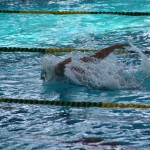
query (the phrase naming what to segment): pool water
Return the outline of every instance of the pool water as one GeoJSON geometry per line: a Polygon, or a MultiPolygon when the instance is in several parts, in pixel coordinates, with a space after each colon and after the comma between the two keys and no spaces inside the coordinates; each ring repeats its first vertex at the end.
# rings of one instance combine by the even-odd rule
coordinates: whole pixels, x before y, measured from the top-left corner
{"type": "MultiPolygon", "coordinates": [[[[146,150],[150,148],[150,109],[116,108],[77,108],[57,106],[49,106],[18,104],[14,104],[0,103],[0,149],[9,150],[19,150],[44,149],[61,150],[114,149],[137,149],[146,150]]],[[[58,16],[52,15],[8,14],[0,14],[0,47],[42,47],[49,48],[47,47],[61,48],[94,49],[98,50],[116,43],[121,43],[130,42],[141,50],[150,50],[150,16],[136,16],[98,15],[71,15],[67,16],[63,15],[58,16]]],[[[112,83],[112,88],[91,88],[86,86],[73,83],[69,81],[61,82],[59,80],[54,82],[48,81],[45,82],[40,79],[43,59],[45,55],[41,53],[8,53],[0,52],[0,97],[7,98],[27,99],[69,101],[87,101],[102,102],[144,104],[150,104],[150,81],[147,75],[146,81],[142,87],[134,88],[128,86],[128,88],[115,88],[112,83]]],[[[134,11],[149,12],[150,0],[124,0],[120,2],[119,0],[102,1],[78,0],[59,1],[41,0],[35,1],[27,0],[26,4],[21,3],[21,1],[14,2],[13,0],[1,0],[0,9],[17,10],[70,10],[93,11],[134,11]]],[[[115,57],[122,61],[126,60],[126,64],[133,60],[132,62],[143,62],[140,58],[123,54],[118,56],[110,56],[110,60],[115,57]]],[[[131,68],[126,69],[134,72],[135,66],[131,64],[131,68]]],[[[147,73],[149,69],[145,69],[147,73]]],[[[79,53],[78,55],[84,55],[79,53]]],[[[140,79],[143,80],[142,76],[140,79]]]]}

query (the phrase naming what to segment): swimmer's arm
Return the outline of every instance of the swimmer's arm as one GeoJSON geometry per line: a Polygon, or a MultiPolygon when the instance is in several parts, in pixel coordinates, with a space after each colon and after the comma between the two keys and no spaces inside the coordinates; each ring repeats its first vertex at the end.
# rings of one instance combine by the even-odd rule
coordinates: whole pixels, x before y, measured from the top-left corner
{"type": "Polygon", "coordinates": [[[71,62],[72,59],[70,58],[72,57],[68,58],[63,61],[59,63],[58,64],[59,67],[64,68],[65,68],[65,65],[71,62]]]}
{"type": "MultiPolygon", "coordinates": [[[[72,60],[71,56],[70,58],[68,58],[63,61],[59,63],[58,63],[57,67],[59,68],[63,68],[64,69],[66,64],[70,63],[72,60]]],[[[84,62],[89,62],[90,61],[90,57],[84,57],[79,59],[82,60],[84,62]]]]}
{"type": "MultiPolygon", "coordinates": [[[[79,59],[82,60],[84,62],[90,62],[92,56],[93,57],[99,59],[104,59],[106,57],[112,52],[116,49],[121,48],[125,46],[129,46],[129,44],[118,44],[111,46],[103,49],[99,51],[93,55],[92,55],[89,57],[83,57],[79,59]]],[[[66,64],[70,63],[72,60],[71,56],[70,58],[68,58],[63,61],[59,63],[58,64],[56,69],[55,70],[56,74],[59,74],[57,73],[58,71],[56,70],[64,69],[66,64]]]]}
{"type": "MultiPolygon", "coordinates": [[[[104,59],[106,57],[112,52],[116,49],[117,49],[121,48],[125,46],[129,46],[129,44],[118,44],[111,46],[103,49],[99,51],[93,55],[89,56],[91,57],[84,57],[79,59],[82,60],[84,62],[89,62],[92,60],[89,58],[93,57],[99,59],[104,59]]],[[[79,67],[74,67],[71,69],[73,69],[78,72],[82,74],[84,73],[84,70],[79,67]]],[[[68,64],[71,60],[71,58],[70,58],[68,64]]]]}
{"type": "MultiPolygon", "coordinates": [[[[70,58],[65,59],[65,60],[57,64],[59,65],[56,66],[63,68],[65,68],[65,65],[71,62],[72,60],[71,56],[70,58]]],[[[87,62],[90,61],[90,57],[84,57],[79,59],[83,61],[83,62],[87,62]]]]}
{"type": "Polygon", "coordinates": [[[64,73],[65,65],[71,62],[72,59],[70,58],[72,57],[68,58],[61,62],[57,64],[57,65],[55,69],[55,74],[59,76],[62,76],[64,73]]]}
{"type": "MultiPolygon", "coordinates": [[[[119,48],[121,48],[125,46],[129,46],[129,44],[118,44],[111,46],[103,49],[99,51],[93,55],[92,55],[89,57],[83,57],[79,59],[82,60],[84,62],[89,62],[90,61],[90,57],[98,58],[99,59],[103,59],[116,49],[119,48]]],[[[65,65],[71,62],[72,58],[70,58],[72,57],[68,58],[58,64],[58,66],[65,68],[65,65]]]]}
{"type": "MultiPolygon", "coordinates": [[[[65,65],[71,62],[72,60],[71,56],[70,58],[68,58],[63,61],[59,63],[58,64],[56,68],[55,67],[55,71],[56,75],[61,76],[63,75],[65,67],[65,65]]],[[[82,69],[79,67],[72,67],[72,70],[74,70],[78,72],[83,74],[84,73],[83,69],[82,69]]],[[[83,62],[87,62],[91,60],[88,59],[91,57],[84,57],[79,60],[82,60],[83,62]]]]}
{"type": "Polygon", "coordinates": [[[112,52],[116,49],[123,48],[121,47],[127,46],[131,46],[128,44],[118,44],[111,46],[103,49],[94,54],[95,55],[89,56],[92,57],[99,59],[104,59],[106,57],[112,52]]]}
{"type": "MultiPolygon", "coordinates": [[[[103,59],[116,49],[121,48],[125,46],[129,46],[129,44],[118,44],[111,46],[103,49],[99,51],[93,55],[92,55],[89,57],[83,57],[79,59],[82,60],[84,62],[89,62],[91,57],[98,58],[99,59],[103,59]]],[[[68,58],[58,64],[58,66],[65,68],[65,65],[71,62],[72,58],[70,58],[72,57],[68,58]]]]}

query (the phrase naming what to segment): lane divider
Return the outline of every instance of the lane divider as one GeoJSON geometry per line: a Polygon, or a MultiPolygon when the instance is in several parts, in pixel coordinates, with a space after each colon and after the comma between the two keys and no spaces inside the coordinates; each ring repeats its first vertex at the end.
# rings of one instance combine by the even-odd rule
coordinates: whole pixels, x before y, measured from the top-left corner
{"type": "Polygon", "coordinates": [[[80,49],[76,49],[70,48],[67,49],[63,48],[26,48],[12,47],[0,47],[0,52],[37,52],[48,53],[52,53],[67,52],[71,52],[75,51],[88,52],[92,51],[92,52],[97,50],[80,49]]]}
{"type": "Polygon", "coordinates": [[[49,105],[63,106],[78,107],[95,107],[112,108],[150,108],[150,105],[138,104],[130,104],[118,103],[96,102],[78,102],[62,101],[58,101],[52,100],[54,101],[44,100],[38,100],[24,99],[20,99],[4,98],[0,98],[0,102],[11,103],[28,104],[32,104],[49,105]]]}
{"type": "MultiPolygon", "coordinates": [[[[49,53],[54,53],[69,52],[77,51],[84,52],[95,52],[99,50],[80,49],[68,48],[28,48],[12,47],[0,47],[0,52],[34,52],[49,53]]],[[[119,54],[124,53],[137,53],[134,51],[130,51],[123,49],[119,49],[114,51],[117,53],[121,53],[119,54]]],[[[150,54],[150,51],[143,51],[144,54],[150,54]]]]}
{"type": "Polygon", "coordinates": [[[39,10],[41,11],[35,10],[36,11],[32,10],[0,10],[0,13],[11,13],[26,14],[46,14],[61,15],[68,15],[83,14],[102,14],[119,15],[134,16],[150,16],[150,12],[107,12],[103,11],[95,12],[79,11],[47,11],[43,10],[45,11],[39,10]]]}

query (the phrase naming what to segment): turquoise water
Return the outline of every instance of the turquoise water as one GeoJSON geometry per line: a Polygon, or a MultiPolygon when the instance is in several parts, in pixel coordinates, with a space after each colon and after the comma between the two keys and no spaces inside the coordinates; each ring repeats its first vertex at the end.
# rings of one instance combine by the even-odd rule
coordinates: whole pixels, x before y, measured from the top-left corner
{"type": "MultiPolygon", "coordinates": [[[[47,106],[0,103],[0,149],[9,150],[24,149],[28,150],[35,149],[69,150],[94,149],[137,149],[146,150],[150,148],[150,109],[125,109],[115,108],[111,109],[103,108],[77,108],[53,106],[47,106]],[[98,142],[90,142],[91,138],[95,138],[98,142]]],[[[0,47],[51,47],[76,48],[99,49],[116,43],[131,42],[142,50],[150,50],[150,17],[138,17],[103,15],[71,15],[69,16],[39,15],[0,14],[0,47]]],[[[82,101],[110,102],[117,103],[131,103],[150,104],[150,94],[149,90],[150,84],[148,80],[142,88],[112,89],[100,90],[65,82],[45,82],[40,79],[41,69],[41,60],[45,54],[37,53],[4,53],[0,52],[0,97],[7,98],[16,98],[49,100],[82,101]]],[[[125,1],[115,0],[91,1],[87,0],[83,1],[74,0],[64,1],[51,1],[45,0],[33,1],[29,1],[25,4],[18,2],[3,0],[0,4],[0,9],[9,9],[20,10],[24,9],[33,10],[75,10],[98,11],[149,11],[150,4],[150,0],[131,0],[125,1]]],[[[126,55],[122,55],[120,59],[125,59],[126,55]]]]}

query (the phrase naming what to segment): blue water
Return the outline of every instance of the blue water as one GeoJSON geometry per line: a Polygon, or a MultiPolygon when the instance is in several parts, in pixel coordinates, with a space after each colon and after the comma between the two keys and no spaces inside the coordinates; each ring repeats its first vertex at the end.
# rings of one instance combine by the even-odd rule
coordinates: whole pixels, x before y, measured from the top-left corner
{"type": "MultiPolygon", "coordinates": [[[[55,106],[47,106],[33,105],[0,103],[0,149],[9,150],[27,150],[44,149],[60,150],[115,149],[127,149],[134,150],[138,149],[145,150],[150,149],[150,109],[138,109],[126,108],[128,109],[115,108],[111,109],[107,108],[78,108],[55,106]],[[88,139],[96,138],[98,142],[92,142],[88,139]]],[[[105,15],[74,15],[66,16],[42,15],[0,14],[0,47],[52,47],[75,48],[98,49],[117,43],[121,43],[130,41],[135,45],[143,50],[150,50],[150,16],[137,17],[105,15]]],[[[116,89],[110,90],[101,90],[89,88],[70,83],[57,83],[45,82],[40,79],[41,67],[41,59],[45,55],[40,53],[6,53],[0,52],[0,97],[7,98],[16,98],[49,100],[82,101],[110,102],[117,103],[131,103],[150,104],[150,99],[149,82],[145,83],[147,88],[129,89],[120,90],[116,89]]],[[[1,0],[0,5],[0,9],[17,10],[59,10],[104,11],[135,11],[150,12],[150,0],[121,0],[108,0],[98,1],[82,0],[54,1],[42,0],[34,1],[28,0],[26,4],[22,4],[21,1],[14,2],[13,0],[1,0]]]]}

